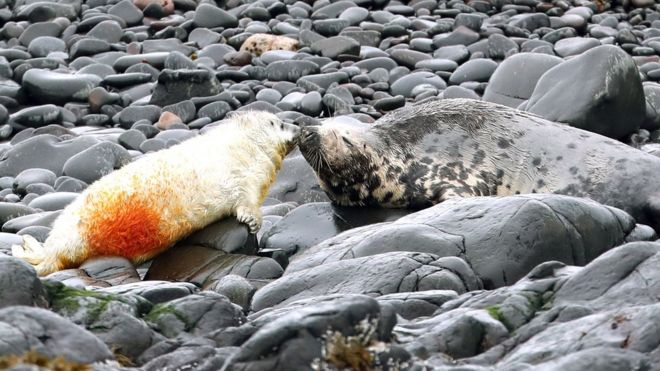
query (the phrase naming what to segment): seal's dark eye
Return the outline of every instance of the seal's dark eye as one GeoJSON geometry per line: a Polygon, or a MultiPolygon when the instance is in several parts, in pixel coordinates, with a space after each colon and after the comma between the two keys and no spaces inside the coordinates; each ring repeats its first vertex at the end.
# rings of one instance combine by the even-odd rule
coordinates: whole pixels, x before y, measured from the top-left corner
{"type": "Polygon", "coordinates": [[[347,138],[342,136],[343,141],[350,147],[353,147],[353,145],[347,138]]]}

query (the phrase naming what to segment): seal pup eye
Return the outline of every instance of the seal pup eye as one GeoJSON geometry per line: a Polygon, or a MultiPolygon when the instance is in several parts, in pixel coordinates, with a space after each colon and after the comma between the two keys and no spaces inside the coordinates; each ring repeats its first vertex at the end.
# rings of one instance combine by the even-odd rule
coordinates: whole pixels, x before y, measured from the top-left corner
{"type": "Polygon", "coordinates": [[[353,145],[347,138],[342,136],[342,140],[350,147],[353,147],[353,145]]]}

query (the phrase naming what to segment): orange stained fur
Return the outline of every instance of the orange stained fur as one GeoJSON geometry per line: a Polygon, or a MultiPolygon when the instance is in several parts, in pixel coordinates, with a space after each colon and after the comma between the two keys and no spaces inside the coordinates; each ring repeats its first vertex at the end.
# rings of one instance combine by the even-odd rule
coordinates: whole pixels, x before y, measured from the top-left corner
{"type": "Polygon", "coordinates": [[[89,194],[86,201],[87,205],[85,209],[87,215],[81,215],[81,221],[83,225],[82,236],[87,244],[87,252],[92,253],[96,256],[108,255],[125,257],[135,262],[142,261],[154,256],[169,246],[173,242],[168,233],[161,231],[161,217],[159,212],[148,199],[142,199],[139,194],[123,192],[105,192],[101,194],[89,194]]]}

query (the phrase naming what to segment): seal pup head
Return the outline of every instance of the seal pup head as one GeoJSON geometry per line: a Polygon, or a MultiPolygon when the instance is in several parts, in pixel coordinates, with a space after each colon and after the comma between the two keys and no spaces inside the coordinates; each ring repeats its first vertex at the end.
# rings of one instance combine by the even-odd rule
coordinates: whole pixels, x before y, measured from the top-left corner
{"type": "Polygon", "coordinates": [[[390,190],[385,179],[382,150],[379,139],[370,132],[368,124],[354,123],[340,123],[331,119],[320,126],[307,126],[302,128],[299,138],[299,147],[304,157],[316,173],[321,187],[335,203],[347,206],[359,206],[375,204],[381,204],[384,198],[393,198],[387,194],[390,190]]]}
{"type": "Polygon", "coordinates": [[[249,135],[251,142],[257,145],[274,159],[278,158],[280,162],[296,145],[300,130],[298,126],[286,123],[281,120],[274,114],[264,111],[248,111],[244,112],[236,112],[229,115],[224,121],[228,124],[235,125],[239,127],[249,135]]]}

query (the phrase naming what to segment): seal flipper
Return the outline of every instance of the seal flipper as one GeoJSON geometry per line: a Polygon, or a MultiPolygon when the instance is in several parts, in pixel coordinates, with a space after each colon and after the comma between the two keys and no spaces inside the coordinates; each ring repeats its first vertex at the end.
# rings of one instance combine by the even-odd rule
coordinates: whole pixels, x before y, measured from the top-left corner
{"type": "Polygon", "coordinates": [[[41,263],[45,260],[45,250],[42,244],[33,237],[29,235],[23,235],[23,243],[20,245],[12,245],[12,256],[24,260],[32,265],[37,265],[41,263]]]}
{"type": "Polygon", "coordinates": [[[45,247],[33,237],[29,235],[23,235],[23,243],[20,245],[12,245],[12,256],[24,260],[34,266],[39,276],[43,276],[49,274],[58,270],[57,265],[51,262],[52,258],[47,256],[45,247]]]}

